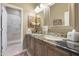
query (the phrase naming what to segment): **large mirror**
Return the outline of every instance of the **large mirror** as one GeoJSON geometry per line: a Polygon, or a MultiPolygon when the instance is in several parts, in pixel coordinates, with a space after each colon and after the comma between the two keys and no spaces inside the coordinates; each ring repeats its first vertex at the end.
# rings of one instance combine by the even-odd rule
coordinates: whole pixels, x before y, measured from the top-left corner
{"type": "Polygon", "coordinates": [[[43,24],[46,26],[70,26],[70,22],[69,18],[70,20],[69,15],[70,11],[69,8],[70,4],[68,3],[56,3],[50,6],[48,6],[40,12],[37,14],[39,15],[43,18],[43,24]],[[42,15],[40,15],[40,14],[41,14],[42,15]]]}
{"type": "Polygon", "coordinates": [[[50,22],[50,27],[51,25],[56,26],[70,26],[69,21],[69,4],[67,3],[57,3],[53,5],[50,7],[50,19],[49,19],[51,23],[50,22]]]}
{"type": "Polygon", "coordinates": [[[63,36],[66,37],[67,36],[67,32],[71,31],[73,28],[74,22],[73,24],[74,20],[73,22],[74,18],[74,17],[72,13],[74,12],[73,5],[74,7],[74,4],[68,3],[55,3],[53,4],[49,6],[48,6],[38,13],[36,14],[39,15],[41,17],[42,21],[41,25],[42,23],[42,26],[48,26],[49,31],[48,29],[48,31],[52,33],[52,32],[55,33],[60,33],[62,37],[63,36]]]}

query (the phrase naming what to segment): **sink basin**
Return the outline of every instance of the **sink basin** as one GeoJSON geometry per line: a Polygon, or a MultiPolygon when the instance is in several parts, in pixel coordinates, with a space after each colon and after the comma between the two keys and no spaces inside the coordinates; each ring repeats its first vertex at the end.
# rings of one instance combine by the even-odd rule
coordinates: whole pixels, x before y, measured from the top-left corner
{"type": "Polygon", "coordinates": [[[68,47],[66,42],[64,41],[56,41],[56,43],[64,47],[68,47]]]}
{"type": "Polygon", "coordinates": [[[40,36],[44,34],[32,33],[32,35],[36,36],[40,36]]]}
{"type": "Polygon", "coordinates": [[[48,40],[60,41],[63,41],[65,38],[55,36],[49,35],[44,35],[44,38],[48,40]]]}

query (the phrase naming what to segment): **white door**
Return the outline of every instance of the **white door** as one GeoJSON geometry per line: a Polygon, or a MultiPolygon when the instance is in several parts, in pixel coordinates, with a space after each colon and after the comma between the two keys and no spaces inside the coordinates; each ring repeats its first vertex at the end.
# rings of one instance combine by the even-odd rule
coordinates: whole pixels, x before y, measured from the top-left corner
{"type": "MultiPolygon", "coordinates": [[[[1,28],[1,4],[0,6],[0,30],[1,28]]],[[[0,56],[1,54],[1,30],[0,32],[0,56]]]]}
{"type": "Polygon", "coordinates": [[[2,6],[2,11],[3,9],[2,16],[2,29],[3,27],[2,34],[2,47],[3,47],[2,51],[2,55],[5,55],[5,52],[7,48],[7,14],[6,10],[4,6],[2,6]]]}

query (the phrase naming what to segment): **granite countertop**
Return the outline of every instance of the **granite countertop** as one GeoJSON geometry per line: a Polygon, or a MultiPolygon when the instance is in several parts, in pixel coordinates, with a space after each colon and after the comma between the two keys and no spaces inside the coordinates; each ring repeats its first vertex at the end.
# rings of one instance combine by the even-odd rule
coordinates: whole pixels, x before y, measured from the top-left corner
{"type": "Polygon", "coordinates": [[[44,35],[39,34],[41,35],[30,34],[31,36],[35,38],[43,41],[52,45],[55,45],[57,47],[65,50],[76,54],[77,55],[79,55],[79,50],[76,50],[68,47],[66,42],[64,41],[60,41],[48,40],[45,38],[44,39],[44,35]]]}

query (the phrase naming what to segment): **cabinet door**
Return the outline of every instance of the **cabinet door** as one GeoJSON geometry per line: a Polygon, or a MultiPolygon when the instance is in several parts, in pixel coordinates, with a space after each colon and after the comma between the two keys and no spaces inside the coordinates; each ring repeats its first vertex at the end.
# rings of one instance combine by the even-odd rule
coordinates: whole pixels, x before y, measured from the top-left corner
{"type": "Polygon", "coordinates": [[[39,44],[36,40],[35,43],[35,55],[38,56],[40,55],[40,50],[39,52],[40,48],[39,44]]]}
{"type": "Polygon", "coordinates": [[[32,37],[30,37],[30,41],[31,39],[30,44],[30,51],[31,55],[32,55],[36,54],[34,53],[35,49],[35,45],[34,38],[32,37]]]}
{"type": "Polygon", "coordinates": [[[25,35],[23,42],[23,49],[28,49],[28,35],[25,35]]]}
{"type": "Polygon", "coordinates": [[[28,39],[29,39],[27,34],[24,38],[24,43],[26,40],[26,44],[23,45],[26,45],[26,49],[28,49],[28,39]]]}
{"type": "Polygon", "coordinates": [[[64,50],[59,48],[55,46],[48,45],[47,48],[48,48],[47,51],[48,56],[70,56],[70,53],[66,51],[64,51],[64,50]]]}
{"type": "Polygon", "coordinates": [[[55,56],[56,51],[55,53],[55,47],[53,46],[47,45],[47,55],[50,56],[55,56]]]}
{"type": "Polygon", "coordinates": [[[46,56],[47,54],[47,50],[45,45],[44,42],[39,41],[41,40],[36,40],[35,49],[35,55],[40,56],[46,56]]]}
{"type": "Polygon", "coordinates": [[[39,43],[39,50],[40,56],[46,56],[47,54],[47,50],[46,46],[42,43],[39,43]]]}
{"type": "Polygon", "coordinates": [[[27,50],[28,48],[28,42],[29,38],[27,34],[25,37],[26,43],[26,45],[25,43],[27,50]]]}
{"type": "Polygon", "coordinates": [[[31,41],[30,37],[31,36],[27,35],[27,49],[29,53],[30,51],[31,47],[31,43],[30,45],[31,41]]]}
{"type": "Polygon", "coordinates": [[[58,56],[70,56],[70,53],[66,51],[59,48],[54,49],[56,50],[56,51],[55,55],[58,56]]]}

